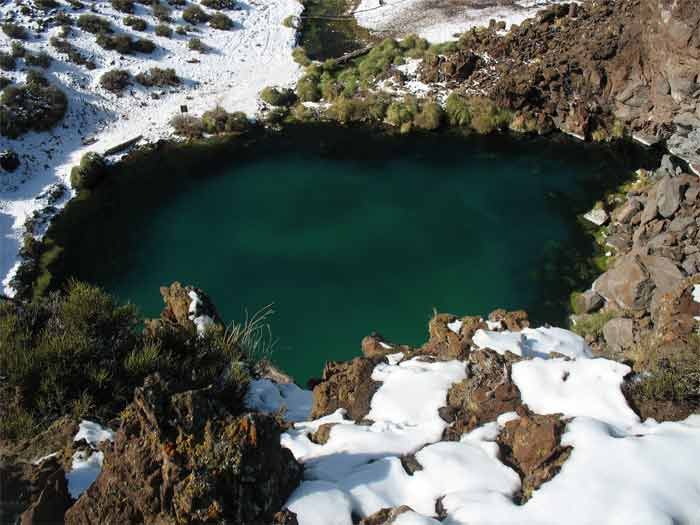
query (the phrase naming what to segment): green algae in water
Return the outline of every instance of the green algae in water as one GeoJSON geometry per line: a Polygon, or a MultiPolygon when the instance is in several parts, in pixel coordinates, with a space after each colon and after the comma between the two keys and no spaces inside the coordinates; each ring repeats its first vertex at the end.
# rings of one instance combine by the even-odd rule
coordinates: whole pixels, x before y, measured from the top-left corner
{"type": "Polygon", "coordinates": [[[363,130],[325,128],[291,131],[244,151],[236,150],[227,161],[190,166],[177,176],[165,169],[135,180],[110,179],[93,196],[92,216],[81,218],[81,233],[64,247],[73,276],[102,285],[121,299],[133,301],[146,316],[157,316],[163,305],[157,289],[176,280],[203,288],[213,299],[225,320],[239,319],[272,302],[276,311],[271,328],[279,342],[273,360],[300,382],[320,374],[324,361],[346,359],[359,355],[361,338],[375,329],[394,342],[418,345],[427,339],[427,323],[433,311],[485,315],[494,308],[525,309],[539,322],[564,323],[569,292],[595,277],[581,259],[592,255],[592,240],[586,236],[575,218],[601,197],[603,191],[642,163],[636,151],[504,136],[464,138],[450,135],[425,135],[383,139],[363,130]]]}

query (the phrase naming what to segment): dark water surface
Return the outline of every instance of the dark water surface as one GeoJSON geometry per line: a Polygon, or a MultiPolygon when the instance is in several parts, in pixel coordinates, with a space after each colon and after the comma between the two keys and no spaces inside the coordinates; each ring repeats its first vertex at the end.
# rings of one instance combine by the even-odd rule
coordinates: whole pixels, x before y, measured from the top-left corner
{"type": "Polygon", "coordinates": [[[605,189],[643,164],[638,151],[628,146],[612,149],[572,143],[508,137],[468,138],[446,135],[380,138],[360,130],[291,131],[244,152],[234,151],[226,160],[192,166],[177,175],[156,170],[148,179],[111,181],[95,193],[100,211],[83,220],[81,234],[64,247],[73,275],[102,285],[120,298],[134,302],[147,316],[157,316],[162,306],[158,288],[175,280],[198,286],[210,294],[225,320],[237,319],[269,303],[276,303],[272,329],[279,341],[274,360],[301,382],[320,374],[324,361],[357,356],[361,338],[375,329],[393,341],[418,345],[427,338],[427,323],[434,308],[459,314],[486,314],[494,308],[525,308],[536,320],[563,323],[568,294],[588,277],[580,258],[592,255],[592,244],[575,217],[599,199],[605,189]]]}

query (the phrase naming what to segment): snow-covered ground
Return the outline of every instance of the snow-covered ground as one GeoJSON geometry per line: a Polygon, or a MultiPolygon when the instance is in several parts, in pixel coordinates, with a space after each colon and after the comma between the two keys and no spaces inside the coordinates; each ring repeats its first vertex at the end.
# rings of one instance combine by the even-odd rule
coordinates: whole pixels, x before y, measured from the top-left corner
{"type": "MultiPolygon", "coordinates": [[[[282,436],[282,442],[305,467],[304,480],[286,503],[297,515],[300,525],[352,525],[354,516],[365,517],[383,508],[409,505],[413,510],[394,523],[436,524],[436,504],[440,499],[448,525],[485,524],[618,524],[697,523],[700,516],[700,470],[694,468],[700,453],[700,414],[679,422],[641,421],[628,405],[619,387],[630,367],[604,358],[593,358],[581,337],[559,328],[542,328],[521,333],[481,331],[480,343],[501,352],[511,350],[537,357],[513,364],[512,377],[529,409],[540,414],[556,414],[570,418],[561,443],[574,449],[559,473],[537,490],[526,504],[518,505],[512,500],[522,485],[518,474],[500,460],[496,439],[503,426],[518,415],[510,412],[453,442],[439,441],[447,424],[437,415],[451,385],[465,378],[468,372],[463,361],[425,362],[416,358],[402,361],[393,354],[390,362],[376,365],[372,378],[383,383],[372,399],[368,425],[349,420],[342,409],[318,420],[301,422],[282,436]],[[325,444],[314,443],[308,436],[325,423],[335,423],[325,444]],[[401,464],[400,455],[412,453],[423,468],[409,475],[401,464]],[[550,351],[573,358],[548,358],[550,351]]],[[[268,396],[266,404],[252,402],[254,407],[274,411],[274,396],[268,396]]]]}
{"type": "Polygon", "coordinates": [[[458,34],[476,26],[488,25],[491,19],[505,22],[508,28],[513,24],[519,24],[524,20],[532,16],[539,10],[555,3],[562,3],[569,0],[517,0],[495,1],[473,0],[445,0],[438,2],[431,0],[362,0],[355,14],[358,23],[368,29],[405,35],[415,33],[431,42],[437,43],[455,40],[458,34]]]}
{"type": "MultiPolygon", "coordinates": [[[[267,85],[292,86],[301,71],[290,55],[295,42],[295,31],[281,24],[288,15],[299,15],[303,8],[296,0],[238,0],[239,9],[223,11],[237,24],[232,31],[215,30],[203,23],[197,26],[198,32],[183,36],[174,33],[171,39],[154,35],[154,28],[157,22],[148,6],[136,3],[134,15],[148,21],[146,32],[135,32],[123,24],[124,13],[118,13],[107,1],[89,2],[97,13],[108,18],[116,31],[153,40],[157,47],[154,53],[123,56],[114,51],[103,50],[95,42],[95,36],[74,27],[69,40],[84,55],[92,58],[98,67],[92,71],[68,62],[49,45],[48,39],[61,31],[57,26],[37,35],[36,23],[19,14],[19,6],[10,0],[0,0],[0,20],[15,20],[31,29],[31,38],[24,46],[31,51],[46,50],[54,59],[46,75],[68,95],[69,105],[65,119],[49,132],[26,134],[15,140],[0,136],[0,150],[10,148],[20,153],[22,164],[17,171],[10,174],[0,170],[0,275],[6,286],[9,271],[15,266],[25,220],[46,205],[46,199],[35,199],[49,185],[60,181],[67,182],[68,170],[88,151],[102,152],[141,134],[146,142],[171,137],[170,119],[186,104],[189,113],[197,115],[218,105],[229,111],[244,111],[252,117],[258,109],[258,92],[267,85]],[[99,77],[111,68],[127,69],[134,75],[152,67],[173,68],[184,83],[177,89],[143,88],[135,83],[120,97],[100,88],[99,77]],[[211,50],[204,55],[188,49],[188,40],[195,35],[211,50]],[[82,142],[92,138],[98,141],[86,147],[82,142]]],[[[1,73],[19,82],[25,77],[24,64],[20,58],[17,71],[1,73]]],[[[172,5],[173,28],[182,23],[181,8],[172,5]]],[[[9,52],[11,40],[0,31],[0,51],[9,52]]],[[[63,0],[59,0],[60,8],[75,17],[90,10],[72,11],[63,0]]],[[[59,204],[64,204],[69,194],[59,204]]]]}

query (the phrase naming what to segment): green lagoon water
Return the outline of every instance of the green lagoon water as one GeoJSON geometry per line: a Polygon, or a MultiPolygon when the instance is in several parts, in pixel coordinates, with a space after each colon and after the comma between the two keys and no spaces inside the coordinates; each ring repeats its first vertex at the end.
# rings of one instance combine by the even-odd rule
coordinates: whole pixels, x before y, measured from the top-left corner
{"type": "Polygon", "coordinates": [[[427,339],[427,323],[433,311],[484,315],[496,308],[524,308],[538,321],[563,322],[565,298],[577,284],[572,254],[591,255],[591,242],[575,218],[600,197],[604,185],[626,174],[640,162],[632,155],[570,143],[505,137],[471,139],[446,135],[381,140],[361,131],[345,131],[342,139],[322,130],[315,133],[283,136],[212,166],[202,165],[172,177],[167,172],[152,175],[166,189],[155,194],[143,180],[127,189],[113,182],[104,186],[99,214],[85,220],[79,240],[65,251],[83,250],[73,274],[106,287],[120,298],[134,302],[146,316],[157,316],[163,305],[157,288],[176,280],[203,288],[211,296],[225,320],[242,319],[245,314],[273,302],[275,311],[271,327],[278,342],[273,359],[300,382],[320,374],[325,361],[358,356],[362,337],[376,330],[392,341],[418,345],[427,339]]]}

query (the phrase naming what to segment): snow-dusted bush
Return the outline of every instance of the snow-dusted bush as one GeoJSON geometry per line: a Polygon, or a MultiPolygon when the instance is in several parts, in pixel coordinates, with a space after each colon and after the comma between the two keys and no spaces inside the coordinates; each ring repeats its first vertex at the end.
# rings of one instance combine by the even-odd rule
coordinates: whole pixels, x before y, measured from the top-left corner
{"type": "Polygon", "coordinates": [[[21,40],[26,40],[28,37],[28,33],[25,27],[15,23],[10,22],[6,22],[2,24],[2,30],[8,37],[21,40]]]}
{"type": "Polygon", "coordinates": [[[37,53],[25,53],[24,59],[26,64],[30,66],[40,67],[45,69],[49,67],[51,63],[52,59],[50,55],[44,51],[41,51],[37,53]]]}
{"type": "Polygon", "coordinates": [[[68,56],[69,61],[78,65],[84,65],[89,70],[95,69],[95,63],[90,59],[84,57],[71,43],[64,39],[55,36],[50,38],[50,45],[56,49],[60,53],[68,56]]]}
{"type": "Polygon", "coordinates": [[[234,9],[236,6],[236,0],[201,0],[201,5],[211,9],[221,10],[228,9],[234,9]]]}
{"type": "Polygon", "coordinates": [[[100,86],[105,89],[113,93],[121,93],[130,83],[131,76],[128,71],[119,69],[114,69],[103,74],[100,79],[100,86]]]}
{"type": "Polygon", "coordinates": [[[125,25],[131,28],[136,31],[145,31],[147,27],[146,21],[140,18],[133,16],[126,16],[123,21],[125,25]]]}
{"type": "Polygon", "coordinates": [[[191,24],[195,25],[201,23],[205,23],[211,18],[208,14],[197,5],[189,5],[183,10],[182,15],[182,19],[191,24]]]}
{"type": "Polygon", "coordinates": [[[168,22],[172,21],[170,14],[171,14],[171,10],[167,6],[160,4],[157,0],[152,3],[152,10],[153,16],[157,19],[162,22],[168,22]]]}
{"type": "Polygon", "coordinates": [[[191,50],[196,51],[201,53],[205,53],[207,50],[207,46],[198,38],[191,38],[188,42],[188,48],[191,50]]]}
{"type": "Polygon", "coordinates": [[[102,34],[111,33],[112,31],[111,25],[107,19],[93,14],[83,14],[78,18],[77,23],[79,28],[87,32],[98,35],[102,34]]]}
{"type": "Polygon", "coordinates": [[[178,135],[190,138],[198,138],[202,136],[205,130],[201,119],[188,115],[177,115],[171,119],[171,124],[174,129],[174,132],[178,135]]]}
{"type": "Polygon", "coordinates": [[[173,31],[171,27],[169,25],[161,23],[162,24],[158,24],[155,28],[155,33],[156,35],[161,37],[170,38],[172,35],[173,31]]]}
{"type": "Polygon", "coordinates": [[[229,17],[222,13],[214,13],[209,20],[209,24],[212,28],[222,30],[229,30],[234,26],[233,21],[229,17]]]}
{"type": "Polygon", "coordinates": [[[36,71],[28,75],[27,83],[18,85],[10,85],[4,88],[0,97],[0,135],[16,138],[28,131],[44,131],[50,129],[63,118],[67,107],[67,99],[64,93],[54,86],[49,85],[48,81],[36,71]]]}
{"type": "Polygon", "coordinates": [[[17,41],[13,41],[11,44],[11,50],[10,54],[15,58],[20,58],[24,57],[26,53],[26,49],[22,43],[17,41]]]}
{"type": "Polygon", "coordinates": [[[0,69],[7,71],[14,71],[16,64],[16,60],[14,56],[8,53],[0,52],[0,69]]]}
{"type": "Polygon", "coordinates": [[[181,82],[174,69],[170,68],[165,69],[153,67],[146,73],[138,73],[135,78],[139,84],[149,87],[155,86],[159,87],[176,86],[180,84],[181,82]]]}
{"type": "Polygon", "coordinates": [[[111,0],[111,5],[118,11],[126,13],[132,13],[134,8],[134,0],[111,0]]]}
{"type": "Polygon", "coordinates": [[[250,125],[245,113],[241,112],[228,113],[222,108],[217,106],[215,109],[205,112],[202,116],[201,120],[206,133],[215,134],[237,132],[245,131],[250,125]]]}

